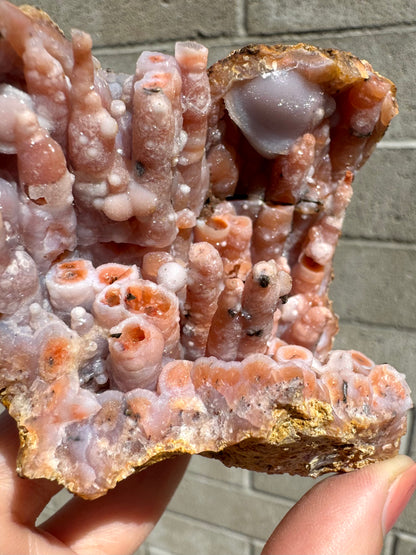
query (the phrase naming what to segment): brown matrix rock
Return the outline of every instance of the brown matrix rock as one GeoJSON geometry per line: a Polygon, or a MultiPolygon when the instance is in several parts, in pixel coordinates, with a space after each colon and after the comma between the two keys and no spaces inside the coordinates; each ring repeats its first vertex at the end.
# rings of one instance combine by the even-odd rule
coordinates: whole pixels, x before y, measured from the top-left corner
{"type": "Polygon", "coordinates": [[[21,445],[17,466],[23,477],[55,479],[86,499],[100,496],[134,471],[177,453],[201,453],[226,463],[260,471],[317,476],[328,471],[346,471],[396,454],[406,426],[406,412],[412,404],[404,376],[387,364],[378,365],[357,351],[330,351],[338,325],[326,292],[332,276],[332,262],[355,172],[365,161],[397,111],[394,84],[348,53],[306,46],[248,46],[206,70],[207,48],[194,42],[177,43],[174,56],[143,51],[132,76],[105,71],[91,54],[91,36],[76,29],[68,41],[45,14],[27,6],[20,9],[0,0],[0,385],[2,400],[19,426],[21,445]]]}

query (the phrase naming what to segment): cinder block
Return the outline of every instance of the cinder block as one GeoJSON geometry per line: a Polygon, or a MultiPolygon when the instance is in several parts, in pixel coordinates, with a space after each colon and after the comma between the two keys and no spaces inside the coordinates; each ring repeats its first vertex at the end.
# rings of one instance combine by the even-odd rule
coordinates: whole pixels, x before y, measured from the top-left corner
{"type": "MultiPolygon", "coordinates": [[[[94,53],[101,63],[102,67],[111,69],[118,72],[133,73],[136,65],[136,61],[141,52],[146,50],[162,52],[173,55],[176,40],[162,42],[150,43],[146,42],[128,46],[110,47],[94,47],[94,53]]],[[[230,39],[226,37],[217,38],[215,39],[202,37],[197,39],[198,42],[203,44],[209,49],[208,60],[208,66],[225,57],[231,52],[248,44],[251,40],[246,37],[230,39]]],[[[186,28],[181,36],[177,40],[187,40],[186,28]]]]}
{"type": "Polygon", "coordinates": [[[249,471],[238,468],[228,468],[219,461],[214,459],[210,459],[200,456],[196,456],[191,458],[191,461],[187,470],[193,473],[214,479],[238,485],[244,485],[249,483],[249,471]]]}
{"type": "Polygon", "coordinates": [[[249,33],[258,34],[267,34],[306,31],[314,29],[324,30],[329,29],[362,28],[368,26],[372,27],[402,23],[406,23],[415,19],[414,6],[405,0],[396,0],[393,5],[387,0],[378,1],[376,9],[373,0],[352,0],[347,3],[341,3],[336,0],[311,0],[307,2],[294,3],[289,0],[249,0],[247,4],[247,27],[249,33]]]}
{"type": "Polygon", "coordinates": [[[264,547],[264,542],[256,540],[255,539],[252,543],[252,550],[251,555],[261,555],[262,552],[264,547]]]}
{"type": "MultiPolygon", "coordinates": [[[[91,33],[95,45],[115,45],[159,41],[184,38],[193,39],[200,37],[213,37],[238,33],[238,0],[200,2],[189,0],[177,0],[173,2],[166,0],[127,0],[123,2],[116,2],[109,0],[92,0],[87,3],[82,0],[67,0],[61,3],[54,0],[37,0],[36,5],[44,10],[56,21],[67,35],[71,28],[79,28],[91,33]]],[[[21,4],[20,0],[14,0],[14,4],[21,4]]]]}
{"type": "MultiPolygon", "coordinates": [[[[416,456],[416,411],[414,407],[412,411],[413,421],[410,421],[409,427],[410,429],[411,434],[411,438],[409,452],[409,456],[415,460],[416,456]]],[[[412,389],[414,394],[413,399],[415,400],[414,398],[416,393],[416,389],[412,389]]],[[[415,534],[416,534],[416,529],[414,530],[415,534]]]]}
{"type": "Polygon", "coordinates": [[[414,495],[403,512],[400,516],[394,527],[396,531],[400,531],[405,532],[409,534],[414,534],[415,530],[416,501],[416,496],[414,495]]]}
{"type": "Polygon", "coordinates": [[[259,473],[253,473],[253,488],[256,490],[275,495],[293,501],[297,501],[310,489],[324,478],[315,479],[307,477],[284,475],[270,475],[259,473]]]}
{"type": "Polygon", "coordinates": [[[394,527],[386,536],[384,539],[382,553],[381,551],[381,555],[395,555],[395,551],[394,550],[396,537],[395,536],[395,532],[394,527]]]}
{"type": "Polygon", "coordinates": [[[37,525],[41,524],[47,520],[59,510],[65,504],[72,499],[73,495],[69,493],[66,489],[63,489],[53,497],[43,510],[39,516],[37,520],[37,525]]]}
{"type": "Polygon", "coordinates": [[[335,280],[331,286],[330,298],[334,300],[334,309],[343,319],[358,321],[362,323],[370,323],[411,328],[416,328],[416,313],[414,301],[414,293],[416,289],[416,247],[397,244],[371,242],[356,240],[341,240],[336,253],[334,263],[335,280]]]}
{"type": "Polygon", "coordinates": [[[266,540],[277,524],[283,517],[291,506],[291,502],[268,495],[222,483],[217,481],[195,476],[189,473],[185,477],[175,494],[169,506],[172,511],[218,526],[225,527],[232,531],[259,539],[266,540]]]}
{"type": "Polygon", "coordinates": [[[416,242],[416,149],[393,149],[377,148],[370,158],[358,173],[354,183],[354,194],[346,215],[343,235],[348,237],[390,240],[408,242],[416,242]]]}
{"type": "Polygon", "coordinates": [[[149,550],[149,555],[192,555],[216,555],[220,554],[235,555],[250,555],[250,540],[244,536],[230,532],[223,528],[205,523],[167,511],[146,542],[149,550]]]}
{"type": "Polygon", "coordinates": [[[254,41],[247,37],[243,37],[241,38],[235,39],[231,42],[224,43],[221,41],[211,40],[205,45],[209,47],[209,53],[208,60],[209,66],[220,60],[226,57],[233,51],[241,48],[254,41]]]}
{"type": "Polygon", "coordinates": [[[169,553],[164,553],[160,552],[159,554],[153,553],[151,554],[149,550],[146,545],[147,544],[143,544],[132,554],[135,555],[172,555],[169,553]]]}
{"type": "MultiPolygon", "coordinates": [[[[153,545],[148,545],[147,547],[146,554],[144,555],[173,555],[173,552],[164,550],[157,547],[151,546],[153,545]]],[[[133,555],[137,555],[136,553],[133,555]]]]}
{"type": "Polygon", "coordinates": [[[407,534],[405,535],[399,533],[396,540],[395,545],[394,555],[416,555],[416,536],[407,534]]]}
{"type": "Polygon", "coordinates": [[[161,52],[172,55],[174,52],[174,42],[169,43],[152,45],[137,45],[126,48],[94,48],[93,53],[99,61],[103,68],[119,73],[133,74],[135,71],[136,63],[140,53],[146,50],[161,52]]]}

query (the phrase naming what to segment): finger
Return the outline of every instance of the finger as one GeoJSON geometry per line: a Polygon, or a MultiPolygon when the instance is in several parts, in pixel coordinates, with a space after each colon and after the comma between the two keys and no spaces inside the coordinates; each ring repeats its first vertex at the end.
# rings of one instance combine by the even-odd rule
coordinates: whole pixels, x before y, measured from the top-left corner
{"type": "Polygon", "coordinates": [[[291,509],[269,539],[261,555],[293,555],[303,553],[325,555],[342,553],[346,555],[374,555],[381,552],[384,534],[390,529],[409,500],[416,487],[416,464],[407,456],[398,456],[393,459],[371,465],[354,472],[329,478],[316,485],[291,509]]]}
{"type": "Polygon", "coordinates": [[[40,527],[60,540],[78,554],[99,555],[131,553],[144,541],[159,519],[180,481],[188,463],[189,457],[181,456],[154,465],[147,469],[130,477],[104,496],[93,501],[86,501],[75,497],[40,527]]]}
{"type": "Polygon", "coordinates": [[[6,525],[11,519],[17,523],[29,526],[33,526],[38,516],[49,501],[61,488],[56,482],[43,479],[30,480],[18,476],[16,472],[16,461],[19,444],[19,440],[15,421],[4,411],[0,416],[0,498],[2,502],[0,506],[0,525],[6,525]]]}

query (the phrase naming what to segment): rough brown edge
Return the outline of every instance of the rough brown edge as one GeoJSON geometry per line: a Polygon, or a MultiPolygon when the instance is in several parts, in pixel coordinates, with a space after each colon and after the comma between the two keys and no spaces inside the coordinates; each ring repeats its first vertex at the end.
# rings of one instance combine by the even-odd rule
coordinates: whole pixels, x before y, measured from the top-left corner
{"type": "MultiPolygon", "coordinates": [[[[326,92],[331,93],[338,92],[345,88],[350,86],[355,82],[368,79],[368,70],[375,72],[368,62],[360,59],[349,52],[333,48],[325,49],[302,43],[292,45],[282,44],[269,45],[263,44],[250,44],[238,50],[233,51],[225,58],[216,62],[209,68],[208,73],[211,84],[215,92],[217,86],[223,87],[225,82],[230,84],[235,80],[247,79],[261,72],[275,70],[274,66],[289,51],[303,50],[326,58],[335,63],[334,72],[327,81],[323,83],[326,92]]],[[[389,79],[382,77],[386,82],[390,83],[392,92],[396,94],[396,87],[389,79]]]]}
{"type": "Polygon", "coordinates": [[[46,12],[41,9],[28,4],[24,4],[17,7],[33,21],[51,27],[56,30],[65,38],[65,35],[61,28],[53,20],[46,12]]]}

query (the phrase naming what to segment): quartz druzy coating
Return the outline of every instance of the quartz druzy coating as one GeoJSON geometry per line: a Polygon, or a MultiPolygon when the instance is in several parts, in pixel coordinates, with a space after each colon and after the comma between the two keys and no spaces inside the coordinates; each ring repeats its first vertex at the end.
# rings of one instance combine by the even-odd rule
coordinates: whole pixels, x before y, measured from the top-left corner
{"type": "Polygon", "coordinates": [[[377,364],[355,350],[330,351],[338,325],[326,292],[332,276],[332,261],[352,187],[354,172],[363,164],[397,112],[394,84],[348,53],[305,46],[249,46],[206,69],[208,49],[194,42],[177,43],[174,55],[143,51],[131,76],[103,70],[91,53],[91,36],[76,29],[68,41],[46,14],[28,6],[19,8],[0,0],[0,389],[3,402],[18,423],[21,445],[17,466],[21,476],[55,479],[86,499],[98,497],[134,471],[177,453],[199,453],[254,470],[317,476],[323,472],[349,470],[396,454],[406,426],[406,412],[412,403],[404,376],[387,364],[377,364]]]}

